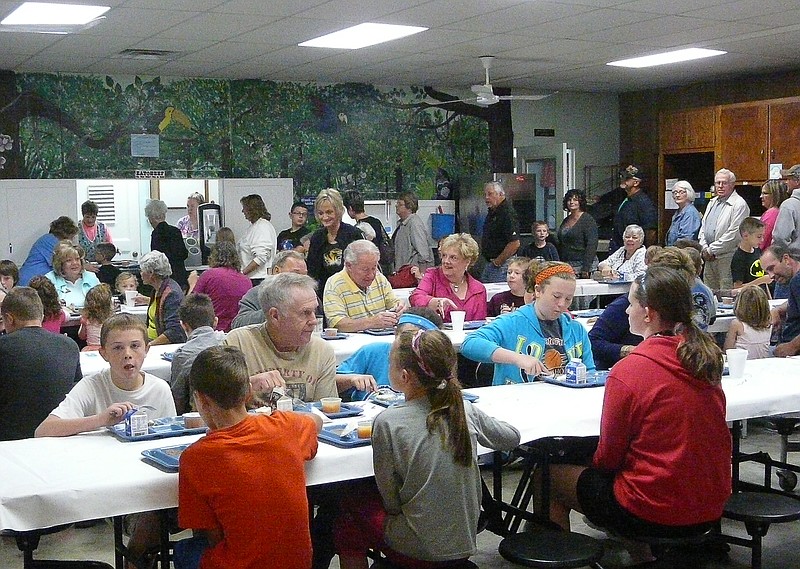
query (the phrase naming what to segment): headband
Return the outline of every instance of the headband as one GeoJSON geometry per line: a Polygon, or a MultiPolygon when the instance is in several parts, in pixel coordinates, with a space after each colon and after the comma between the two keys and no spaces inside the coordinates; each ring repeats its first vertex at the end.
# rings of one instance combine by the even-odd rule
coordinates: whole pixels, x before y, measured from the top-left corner
{"type": "MultiPolygon", "coordinates": [[[[426,330],[420,329],[415,334],[412,339],[411,345],[413,353],[414,353],[418,364],[423,373],[432,379],[436,379],[436,376],[423,360],[420,351],[420,341],[426,330]]],[[[436,387],[436,389],[441,390],[445,388],[447,384],[447,380],[443,379],[436,387]]]]}
{"type": "Polygon", "coordinates": [[[553,276],[561,274],[575,276],[574,270],[570,265],[563,263],[558,263],[560,264],[550,266],[539,272],[535,277],[535,284],[539,285],[546,280],[553,276]]]}
{"type": "Polygon", "coordinates": [[[424,330],[434,330],[439,328],[427,318],[415,314],[403,313],[398,320],[397,325],[410,324],[424,330]]]}

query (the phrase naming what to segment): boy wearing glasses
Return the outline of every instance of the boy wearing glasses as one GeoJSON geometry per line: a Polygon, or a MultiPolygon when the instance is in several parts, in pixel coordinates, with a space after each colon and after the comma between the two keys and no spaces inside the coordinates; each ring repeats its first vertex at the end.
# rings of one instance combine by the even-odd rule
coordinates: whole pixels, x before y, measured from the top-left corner
{"type": "Polygon", "coordinates": [[[295,250],[301,253],[306,253],[306,245],[301,243],[301,239],[311,231],[306,226],[308,215],[308,208],[303,202],[299,201],[293,204],[290,211],[291,228],[282,231],[277,235],[278,251],[285,250],[295,250]]]}

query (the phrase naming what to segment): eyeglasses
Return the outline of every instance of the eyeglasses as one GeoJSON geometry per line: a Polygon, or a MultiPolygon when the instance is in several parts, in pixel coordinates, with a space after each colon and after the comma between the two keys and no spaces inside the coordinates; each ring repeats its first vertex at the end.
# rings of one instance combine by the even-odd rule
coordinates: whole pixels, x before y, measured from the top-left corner
{"type": "Polygon", "coordinates": [[[292,212],[291,215],[303,216],[304,217],[308,215],[307,211],[294,211],[296,212],[292,212]]]}
{"type": "Polygon", "coordinates": [[[688,192],[684,189],[678,188],[677,189],[673,189],[672,192],[673,195],[678,195],[685,194],[688,192]]]}

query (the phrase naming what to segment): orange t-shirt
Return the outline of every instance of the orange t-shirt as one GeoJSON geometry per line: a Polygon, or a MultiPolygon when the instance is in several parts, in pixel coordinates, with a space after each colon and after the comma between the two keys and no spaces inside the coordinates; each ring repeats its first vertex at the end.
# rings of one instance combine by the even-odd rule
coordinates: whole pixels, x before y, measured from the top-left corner
{"type": "Polygon", "coordinates": [[[191,445],[181,456],[179,476],[179,525],[184,528],[205,530],[221,528],[225,539],[202,555],[200,569],[274,568],[279,569],[310,569],[312,560],[308,505],[305,485],[304,462],[315,457],[318,444],[316,426],[312,419],[301,414],[276,412],[271,416],[252,415],[232,427],[212,432],[191,445]]]}

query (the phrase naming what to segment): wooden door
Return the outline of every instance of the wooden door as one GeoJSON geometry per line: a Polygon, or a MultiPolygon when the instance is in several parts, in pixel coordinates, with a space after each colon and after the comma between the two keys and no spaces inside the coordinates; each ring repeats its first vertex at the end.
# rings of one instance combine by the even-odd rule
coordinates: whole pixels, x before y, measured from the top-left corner
{"type": "Polygon", "coordinates": [[[728,168],[736,174],[737,181],[764,180],[768,179],[768,154],[767,150],[768,132],[768,107],[764,104],[720,107],[719,114],[719,132],[717,148],[717,168],[728,168]]]}
{"type": "Polygon", "coordinates": [[[774,104],[770,105],[769,112],[770,163],[782,163],[784,168],[800,163],[800,102],[792,102],[790,103],[774,104]]]}

